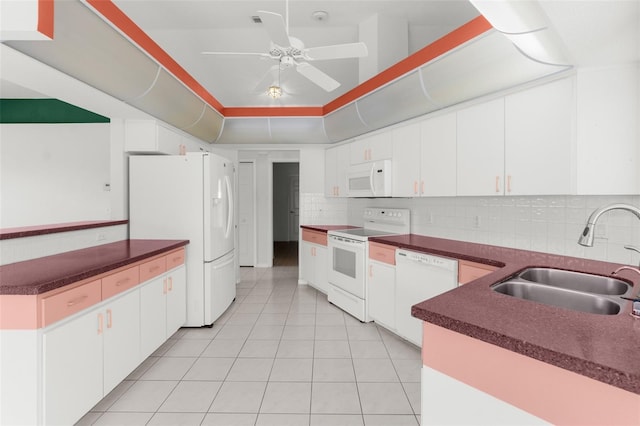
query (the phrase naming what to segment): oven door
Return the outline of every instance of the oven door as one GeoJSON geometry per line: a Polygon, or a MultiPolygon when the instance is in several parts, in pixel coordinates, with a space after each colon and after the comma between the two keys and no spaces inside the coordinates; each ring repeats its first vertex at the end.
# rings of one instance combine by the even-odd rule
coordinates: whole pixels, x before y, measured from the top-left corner
{"type": "Polygon", "coordinates": [[[365,273],[366,267],[365,263],[366,255],[366,242],[346,238],[338,236],[330,235],[328,240],[329,256],[329,282],[334,285],[356,296],[361,299],[365,299],[365,273]]]}

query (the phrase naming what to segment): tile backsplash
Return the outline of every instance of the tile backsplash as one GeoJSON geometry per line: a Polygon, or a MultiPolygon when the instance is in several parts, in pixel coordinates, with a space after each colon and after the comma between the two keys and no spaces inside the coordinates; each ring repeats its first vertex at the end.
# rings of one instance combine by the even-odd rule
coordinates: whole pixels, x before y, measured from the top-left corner
{"type": "Polygon", "coordinates": [[[345,224],[363,226],[362,211],[368,206],[406,208],[411,209],[412,233],[437,237],[585,258],[635,265],[640,262],[640,255],[624,248],[625,244],[640,247],[640,220],[629,212],[617,210],[605,213],[598,222],[594,247],[581,247],[577,241],[591,212],[597,208],[612,203],[625,203],[640,207],[640,196],[540,196],[518,197],[450,197],[416,198],[342,199],[325,198],[323,194],[301,194],[301,224],[345,224]]]}

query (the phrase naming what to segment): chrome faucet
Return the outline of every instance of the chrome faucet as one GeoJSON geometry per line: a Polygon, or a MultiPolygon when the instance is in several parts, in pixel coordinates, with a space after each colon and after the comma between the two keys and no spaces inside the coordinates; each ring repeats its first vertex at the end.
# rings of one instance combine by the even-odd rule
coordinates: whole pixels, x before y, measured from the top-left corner
{"type": "MultiPolygon", "coordinates": [[[[620,203],[616,203],[604,206],[597,209],[592,212],[588,219],[585,227],[578,241],[579,244],[588,247],[592,247],[594,242],[595,227],[597,222],[601,215],[611,210],[625,210],[631,212],[640,219],[640,209],[632,205],[620,203]]],[[[640,249],[634,246],[629,245],[625,245],[624,249],[632,250],[640,253],[640,249]]],[[[623,267],[616,271],[617,272],[625,267],[623,267]]]]}

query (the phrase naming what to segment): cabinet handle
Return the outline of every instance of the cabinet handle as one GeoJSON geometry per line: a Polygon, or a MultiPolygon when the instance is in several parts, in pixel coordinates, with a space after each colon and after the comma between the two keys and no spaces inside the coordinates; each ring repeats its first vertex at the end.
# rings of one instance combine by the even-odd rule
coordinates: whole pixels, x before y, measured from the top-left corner
{"type": "Polygon", "coordinates": [[[99,314],[98,315],[98,327],[97,334],[100,335],[103,333],[103,314],[101,313],[99,314]]]}
{"type": "Polygon", "coordinates": [[[500,177],[498,176],[496,176],[495,181],[495,192],[498,193],[500,192],[499,187],[500,181],[500,177]]]}
{"type": "Polygon", "coordinates": [[[508,175],[507,178],[507,192],[510,193],[511,193],[511,175],[508,175]]]}
{"type": "Polygon", "coordinates": [[[163,294],[167,295],[167,279],[165,279],[167,278],[163,279],[163,294]]]}
{"type": "Polygon", "coordinates": [[[130,281],[130,277],[128,277],[117,281],[116,284],[117,287],[121,286],[129,282],[130,281]]]}
{"type": "Polygon", "coordinates": [[[81,296],[80,296],[67,302],[67,307],[71,307],[80,303],[89,297],[87,296],[89,295],[83,295],[81,296]]]}
{"type": "Polygon", "coordinates": [[[169,285],[168,290],[169,292],[172,291],[173,286],[172,283],[172,277],[169,277],[168,279],[169,285]]]}
{"type": "Polygon", "coordinates": [[[418,185],[417,181],[414,181],[414,195],[418,193],[418,185]]]}
{"type": "Polygon", "coordinates": [[[151,267],[149,270],[151,272],[153,272],[159,269],[160,269],[160,267],[156,265],[156,266],[151,267]]]}
{"type": "Polygon", "coordinates": [[[112,327],[112,311],[111,309],[107,309],[107,329],[113,328],[112,327]]]}
{"type": "Polygon", "coordinates": [[[424,181],[421,181],[421,194],[424,194],[425,192],[425,185],[424,181]]]}

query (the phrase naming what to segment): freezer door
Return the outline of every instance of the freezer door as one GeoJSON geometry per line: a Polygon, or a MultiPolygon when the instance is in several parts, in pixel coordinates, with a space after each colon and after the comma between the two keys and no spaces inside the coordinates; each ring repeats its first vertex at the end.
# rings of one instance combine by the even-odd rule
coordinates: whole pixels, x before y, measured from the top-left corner
{"type": "Polygon", "coordinates": [[[215,322],[226,310],[236,297],[236,289],[234,259],[234,251],[232,251],[216,261],[205,263],[205,286],[204,297],[205,301],[204,312],[204,325],[209,325],[215,322]]]}
{"type": "Polygon", "coordinates": [[[204,256],[206,261],[211,261],[219,258],[234,248],[234,233],[233,190],[234,166],[232,162],[215,154],[208,154],[205,158],[204,171],[204,190],[205,210],[204,214],[205,220],[204,226],[205,238],[204,256]]]}

